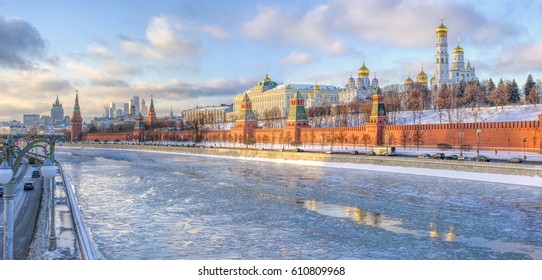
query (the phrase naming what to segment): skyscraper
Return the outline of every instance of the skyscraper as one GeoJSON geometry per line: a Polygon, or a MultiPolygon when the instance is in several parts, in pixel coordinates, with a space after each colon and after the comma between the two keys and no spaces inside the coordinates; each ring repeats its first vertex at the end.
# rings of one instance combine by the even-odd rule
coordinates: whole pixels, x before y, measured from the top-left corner
{"type": "Polygon", "coordinates": [[[52,122],[57,123],[62,123],[64,120],[64,112],[62,106],[63,105],[59,102],[58,95],[57,96],[55,103],[52,104],[51,115],[52,122]]]}

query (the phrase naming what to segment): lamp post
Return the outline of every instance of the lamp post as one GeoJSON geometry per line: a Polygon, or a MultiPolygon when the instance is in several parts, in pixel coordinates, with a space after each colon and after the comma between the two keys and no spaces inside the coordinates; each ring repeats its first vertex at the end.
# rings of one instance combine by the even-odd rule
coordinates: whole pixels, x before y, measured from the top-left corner
{"type": "Polygon", "coordinates": [[[510,138],[508,138],[508,154],[510,154],[510,138]]]}
{"type": "MultiPolygon", "coordinates": [[[[54,147],[56,140],[54,136],[47,140],[43,139],[32,141],[22,150],[14,145],[12,136],[10,135],[6,143],[5,141],[4,143],[2,155],[3,160],[0,169],[0,184],[4,185],[4,235],[3,239],[4,251],[3,260],[13,260],[13,246],[14,218],[13,201],[15,197],[16,189],[16,185],[11,182],[13,178],[13,174],[17,172],[24,157],[25,156],[30,153],[33,148],[40,147],[44,149],[46,155],[49,155],[44,165],[41,169],[42,176],[46,179],[52,179],[56,173],[56,169],[52,164],[51,159],[54,159],[54,147]],[[48,144],[51,147],[49,152],[45,151],[48,144]],[[15,152],[17,149],[17,156],[15,159],[15,152]],[[10,163],[12,163],[10,168],[10,163]]],[[[59,145],[62,145],[62,141],[58,141],[59,145]]],[[[54,231],[54,223],[52,229],[54,231]]],[[[54,219],[54,214],[51,218],[54,219]]]]}
{"type": "Polygon", "coordinates": [[[524,156],[524,160],[526,160],[526,151],[525,153],[526,145],[527,137],[525,136],[524,135],[522,139],[523,141],[523,146],[524,156]]]}
{"type": "Polygon", "coordinates": [[[480,134],[482,130],[481,129],[477,129],[476,131],[477,137],[477,160],[478,162],[480,160],[479,156],[480,157],[479,151],[480,145],[480,134]]]}

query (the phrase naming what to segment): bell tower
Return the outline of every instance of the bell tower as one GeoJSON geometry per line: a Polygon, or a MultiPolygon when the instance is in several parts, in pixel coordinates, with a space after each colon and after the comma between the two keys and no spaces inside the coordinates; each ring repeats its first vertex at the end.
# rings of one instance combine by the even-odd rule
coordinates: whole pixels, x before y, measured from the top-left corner
{"type": "Polygon", "coordinates": [[[285,133],[292,136],[291,140],[297,143],[301,143],[301,128],[306,128],[310,127],[306,112],[304,103],[304,99],[298,90],[290,100],[290,109],[287,120],[285,129],[285,133]]]}

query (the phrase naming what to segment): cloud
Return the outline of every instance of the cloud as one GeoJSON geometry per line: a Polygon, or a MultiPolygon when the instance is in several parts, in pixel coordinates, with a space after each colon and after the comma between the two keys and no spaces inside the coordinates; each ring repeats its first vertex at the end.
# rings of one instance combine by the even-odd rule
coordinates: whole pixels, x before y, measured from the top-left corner
{"type": "Polygon", "coordinates": [[[8,20],[0,16],[0,38],[2,38],[0,45],[0,65],[6,67],[20,69],[27,69],[35,67],[40,60],[47,60],[46,49],[46,44],[38,30],[34,26],[27,22],[19,19],[8,20]]]}
{"type": "Polygon", "coordinates": [[[87,45],[87,50],[89,53],[98,55],[103,57],[107,57],[107,58],[112,56],[111,52],[109,51],[107,47],[102,44],[94,42],[87,45]]]}
{"type": "Polygon", "coordinates": [[[449,30],[449,35],[459,35],[471,42],[487,44],[499,42],[507,38],[511,38],[521,32],[521,27],[505,19],[489,19],[486,14],[479,12],[470,5],[450,2],[436,3],[432,1],[380,0],[330,0],[325,3],[303,12],[288,11],[278,6],[271,6],[261,7],[255,16],[242,25],[241,32],[245,37],[255,40],[285,45],[301,45],[321,50],[334,54],[343,54],[351,52],[352,47],[346,46],[347,38],[354,36],[358,48],[363,48],[364,44],[385,45],[413,48],[422,48],[434,45],[436,27],[439,25],[439,16],[444,10],[445,24],[449,30]]]}
{"type": "Polygon", "coordinates": [[[315,8],[304,15],[290,11],[286,11],[278,7],[261,7],[255,17],[241,26],[241,31],[246,37],[251,39],[285,45],[299,45],[308,46],[334,54],[343,53],[349,49],[343,46],[343,42],[329,31],[328,22],[333,21],[333,16],[328,13],[328,5],[320,5],[315,8]]]}
{"type": "Polygon", "coordinates": [[[127,54],[134,56],[141,56],[152,59],[165,61],[170,59],[198,57],[203,53],[203,48],[197,40],[190,38],[189,32],[189,28],[184,25],[180,20],[174,17],[164,16],[159,16],[151,19],[146,30],[146,41],[137,41],[129,38],[125,38],[121,45],[122,50],[127,54]]]}
{"type": "Polygon", "coordinates": [[[511,45],[503,47],[501,54],[499,56],[498,62],[496,66],[492,66],[486,70],[495,74],[506,75],[513,73],[529,73],[542,71],[542,41],[534,41],[525,43],[511,45]]]}
{"type": "Polygon", "coordinates": [[[211,35],[216,38],[221,39],[225,39],[229,37],[230,36],[229,32],[228,32],[220,26],[216,25],[203,25],[202,27],[202,31],[211,35]]]}
{"type": "Polygon", "coordinates": [[[297,52],[293,52],[281,60],[280,59],[279,64],[284,65],[301,65],[308,64],[313,61],[313,57],[310,54],[297,52]]]}

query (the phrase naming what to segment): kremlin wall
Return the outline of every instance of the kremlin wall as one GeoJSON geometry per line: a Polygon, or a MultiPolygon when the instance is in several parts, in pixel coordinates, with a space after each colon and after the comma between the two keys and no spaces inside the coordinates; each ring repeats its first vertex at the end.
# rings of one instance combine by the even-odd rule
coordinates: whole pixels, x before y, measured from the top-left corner
{"type": "MultiPolygon", "coordinates": [[[[481,150],[502,151],[512,150],[521,151],[524,147],[523,137],[525,137],[525,151],[542,153],[542,145],[541,141],[542,129],[540,125],[542,118],[540,113],[538,121],[490,122],[478,123],[403,125],[388,125],[383,98],[378,89],[373,98],[373,109],[369,123],[358,127],[309,128],[302,97],[298,95],[292,98],[287,124],[283,129],[263,129],[257,126],[257,122],[252,111],[250,99],[246,96],[242,103],[241,115],[232,129],[228,130],[211,130],[205,131],[201,138],[205,141],[218,143],[222,142],[237,143],[241,145],[265,145],[274,144],[276,149],[305,145],[317,149],[322,145],[338,147],[342,145],[359,148],[365,146],[369,147],[389,144],[398,148],[405,146],[409,148],[417,147],[434,149],[443,144],[449,145],[453,149],[459,149],[461,140],[459,135],[463,134],[462,145],[472,150],[476,150],[478,138],[477,131],[480,130],[479,140],[481,150]]],[[[141,117],[132,133],[83,133],[71,130],[75,138],[83,142],[118,142],[133,141],[137,142],[150,141],[192,141],[196,138],[194,131],[144,131],[141,117]]]]}
{"type": "MultiPolygon", "coordinates": [[[[370,121],[363,126],[355,127],[310,128],[305,109],[305,99],[310,105],[321,87],[315,86],[313,96],[310,90],[293,86],[278,87],[268,76],[254,88],[234,98],[234,112],[237,117],[234,127],[229,130],[183,131],[145,131],[144,116],[138,115],[133,133],[83,133],[81,116],[77,95],[72,120],[72,140],[87,142],[107,142],[182,141],[195,142],[196,139],[215,143],[226,142],[247,145],[261,145],[277,144],[281,147],[302,146],[310,147],[337,146],[367,147],[388,145],[398,147],[412,147],[429,148],[446,147],[457,150],[461,145],[475,151],[479,143],[480,149],[495,151],[523,150],[542,153],[541,128],[542,114],[538,115],[539,121],[494,122],[451,124],[389,125],[384,104],[385,97],[381,95],[376,78],[369,84],[369,71],[363,62],[357,84],[351,77],[346,88],[340,92],[335,88],[327,88],[332,102],[336,93],[340,100],[348,101],[357,100],[374,94],[370,121]],[[284,105],[281,110],[290,112],[284,129],[263,129],[259,126],[252,109],[253,105],[250,98],[256,100],[255,109],[259,110],[276,103],[284,105]],[[292,96],[288,103],[287,96],[292,96]]],[[[435,94],[442,85],[452,86],[462,81],[477,81],[475,69],[468,61],[465,66],[464,49],[457,45],[453,52],[451,69],[448,51],[447,30],[441,18],[441,23],[436,30],[435,76],[431,78],[429,87],[427,75],[423,71],[418,75],[416,85],[409,77],[405,82],[405,89],[407,93],[415,86],[430,88],[435,94]]],[[[147,118],[147,124],[156,121],[156,114],[151,99],[151,106],[147,118]]]]}

